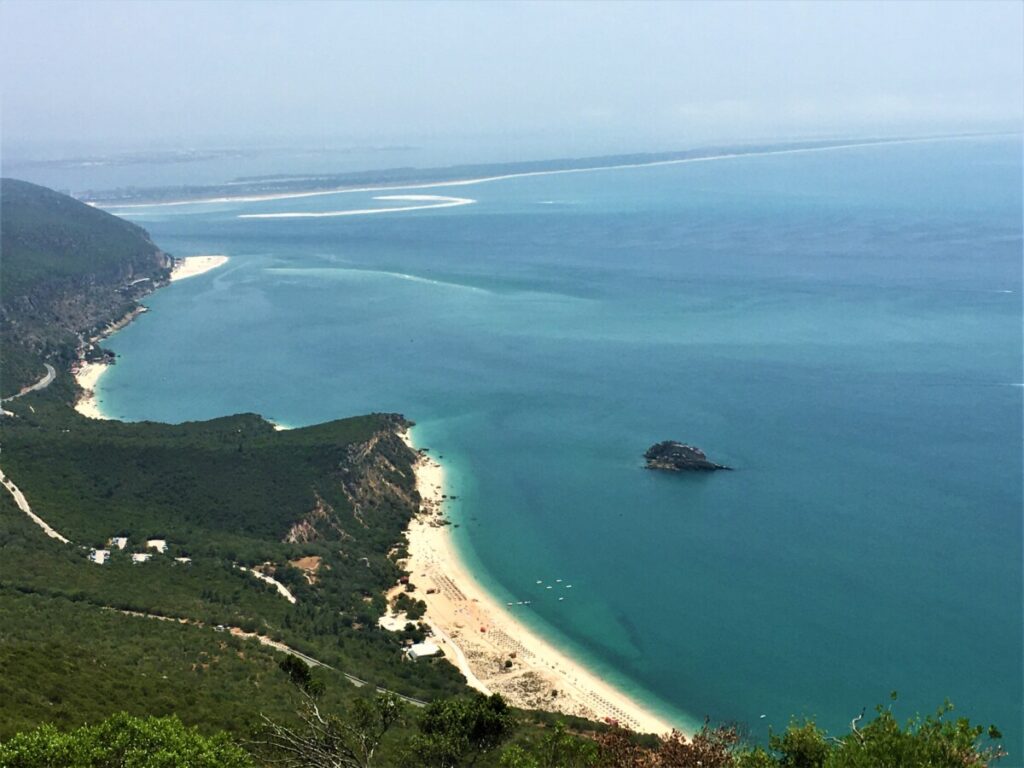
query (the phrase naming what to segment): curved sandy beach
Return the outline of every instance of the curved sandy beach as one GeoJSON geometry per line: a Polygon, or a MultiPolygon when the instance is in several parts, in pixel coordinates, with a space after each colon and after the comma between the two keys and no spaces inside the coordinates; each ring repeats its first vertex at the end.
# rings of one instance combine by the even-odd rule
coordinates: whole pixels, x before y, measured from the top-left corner
{"type": "Polygon", "coordinates": [[[79,398],[75,405],[75,410],[86,417],[96,419],[105,419],[96,397],[95,390],[99,380],[109,367],[109,363],[95,362],[83,362],[76,368],[72,372],[77,383],[83,391],[83,395],[79,398]]]}
{"type": "MultiPolygon", "coordinates": [[[[102,413],[95,391],[100,379],[110,366],[108,362],[88,362],[83,360],[72,368],[72,374],[83,393],[74,406],[77,412],[89,418],[100,419],[109,418],[102,413]]],[[[222,266],[230,260],[227,255],[200,255],[176,259],[170,275],[170,280],[174,282],[202,274],[222,266]]],[[[140,314],[146,311],[145,307],[139,306],[122,319],[109,325],[102,333],[89,341],[94,344],[121,329],[140,314]]]]}
{"type": "MultiPolygon", "coordinates": [[[[436,642],[451,662],[458,666],[472,686],[485,693],[499,693],[516,706],[554,711],[601,721],[611,720],[639,732],[666,733],[676,727],[611,685],[514,618],[476,582],[459,557],[451,539],[450,526],[443,523],[444,468],[436,461],[422,453],[416,467],[417,486],[424,504],[419,515],[408,527],[409,557],[405,564],[417,589],[414,595],[428,604],[424,620],[433,628],[436,642]],[[512,668],[505,669],[505,661],[512,661],[512,668]]],[[[402,438],[413,448],[408,432],[402,438]]]]}

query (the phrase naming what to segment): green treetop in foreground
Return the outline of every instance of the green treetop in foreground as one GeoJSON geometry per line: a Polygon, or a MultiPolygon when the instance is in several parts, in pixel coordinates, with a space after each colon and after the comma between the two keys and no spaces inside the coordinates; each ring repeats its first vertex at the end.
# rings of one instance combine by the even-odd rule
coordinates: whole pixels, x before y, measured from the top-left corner
{"type": "Polygon", "coordinates": [[[85,726],[69,732],[62,732],[50,725],[44,725],[33,731],[19,734],[0,746],[0,764],[6,768],[57,768],[90,768],[102,766],[125,768],[251,768],[255,765],[249,754],[225,735],[203,736],[194,728],[188,728],[175,717],[138,718],[120,713],[95,726],[85,726]]]}
{"type": "Polygon", "coordinates": [[[415,714],[390,693],[361,701],[339,713],[323,712],[315,697],[304,693],[298,726],[265,719],[256,739],[240,746],[223,733],[205,737],[174,718],[136,718],[120,713],[100,724],[62,733],[49,724],[0,744],[0,766],[7,768],[91,768],[238,767],[268,765],[295,768],[353,768],[425,766],[432,768],[671,768],[985,768],[1004,756],[996,744],[981,742],[1000,738],[997,730],[973,725],[965,718],[951,719],[949,703],[927,718],[916,717],[901,726],[890,708],[878,707],[876,718],[861,728],[857,717],[845,737],[830,737],[812,721],[791,724],[784,733],[772,736],[767,749],[743,745],[735,728],[704,726],[691,740],[676,732],[654,740],[619,728],[570,731],[560,722],[543,728],[510,710],[500,696],[470,696],[439,701],[415,714]]]}

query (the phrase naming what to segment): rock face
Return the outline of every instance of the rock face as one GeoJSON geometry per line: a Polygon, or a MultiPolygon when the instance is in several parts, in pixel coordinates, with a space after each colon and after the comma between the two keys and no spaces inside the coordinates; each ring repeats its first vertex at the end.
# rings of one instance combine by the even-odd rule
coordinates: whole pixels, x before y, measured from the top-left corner
{"type": "Polygon", "coordinates": [[[647,468],[671,471],[704,471],[727,470],[732,468],[711,462],[700,449],[675,441],[663,441],[652,446],[644,453],[647,468]]]}

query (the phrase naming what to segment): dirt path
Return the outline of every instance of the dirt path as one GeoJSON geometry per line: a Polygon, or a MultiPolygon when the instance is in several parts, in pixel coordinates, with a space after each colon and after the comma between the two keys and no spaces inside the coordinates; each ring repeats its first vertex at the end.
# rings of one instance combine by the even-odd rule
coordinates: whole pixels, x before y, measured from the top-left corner
{"type": "Polygon", "coordinates": [[[26,498],[20,489],[0,469],[0,483],[10,492],[19,508],[28,515],[30,519],[42,528],[46,535],[59,541],[66,544],[71,543],[68,539],[55,530],[31,510],[26,498]]]}

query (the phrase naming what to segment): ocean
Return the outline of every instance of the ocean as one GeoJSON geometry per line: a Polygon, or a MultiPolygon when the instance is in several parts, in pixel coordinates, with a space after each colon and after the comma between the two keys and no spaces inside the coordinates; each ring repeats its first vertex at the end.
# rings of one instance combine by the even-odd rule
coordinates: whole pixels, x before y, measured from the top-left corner
{"type": "Polygon", "coordinates": [[[418,423],[414,437],[449,468],[456,543],[479,579],[500,601],[530,599],[517,616],[667,717],[688,726],[703,720],[736,721],[756,740],[804,715],[841,734],[852,717],[899,692],[899,715],[933,712],[947,698],[973,720],[1000,725],[1015,765],[1022,757],[1022,230],[1021,141],[1018,137],[923,142],[507,179],[469,185],[252,202],[121,209],[174,255],[226,253],[227,267],[165,288],[146,300],[152,310],[106,343],[119,357],[98,388],[102,409],[114,418],[178,422],[252,410],[292,427],[372,411],[400,411],[418,423]],[[645,448],[667,438],[695,444],[735,471],[698,476],[655,473],[644,468],[645,448]],[[462,206],[319,218],[238,218],[239,214],[324,212],[431,204],[373,198],[382,195],[440,195],[474,200],[462,206]],[[557,578],[574,586],[561,602],[534,583],[557,578]]]}

